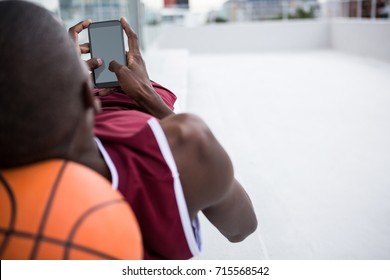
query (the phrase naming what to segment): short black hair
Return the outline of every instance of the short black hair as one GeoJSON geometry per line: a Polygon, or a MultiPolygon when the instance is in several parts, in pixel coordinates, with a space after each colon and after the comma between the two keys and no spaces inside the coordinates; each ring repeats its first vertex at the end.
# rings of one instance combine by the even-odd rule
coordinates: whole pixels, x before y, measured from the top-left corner
{"type": "Polygon", "coordinates": [[[85,79],[85,69],[82,69],[81,61],[70,37],[60,21],[55,18],[51,12],[35,4],[22,1],[0,1],[0,168],[9,168],[49,158],[61,156],[59,150],[65,150],[72,138],[73,131],[78,121],[83,106],[80,95],[85,79]]]}

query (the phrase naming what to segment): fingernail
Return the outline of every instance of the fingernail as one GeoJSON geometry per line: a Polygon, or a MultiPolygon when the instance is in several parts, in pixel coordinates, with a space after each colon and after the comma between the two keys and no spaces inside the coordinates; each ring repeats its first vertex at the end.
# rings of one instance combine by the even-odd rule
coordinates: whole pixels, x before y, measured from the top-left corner
{"type": "Polygon", "coordinates": [[[126,18],[124,17],[122,17],[125,22],[127,23],[128,22],[126,18]]]}
{"type": "Polygon", "coordinates": [[[103,62],[101,58],[97,58],[98,65],[100,66],[104,63],[103,62]]]}

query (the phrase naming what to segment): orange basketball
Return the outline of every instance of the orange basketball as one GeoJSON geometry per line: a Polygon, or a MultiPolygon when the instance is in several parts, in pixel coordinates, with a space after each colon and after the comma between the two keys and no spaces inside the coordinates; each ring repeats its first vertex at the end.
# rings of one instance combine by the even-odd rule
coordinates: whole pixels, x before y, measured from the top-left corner
{"type": "Polygon", "coordinates": [[[61,160],[49,160],[27,166],[0,171],[0,259],[141,259],[143,255],[141,235],[137,221],[132,211],[121,195],[112,189],[108,181],[94,171],[77,163],[61,160]]]}

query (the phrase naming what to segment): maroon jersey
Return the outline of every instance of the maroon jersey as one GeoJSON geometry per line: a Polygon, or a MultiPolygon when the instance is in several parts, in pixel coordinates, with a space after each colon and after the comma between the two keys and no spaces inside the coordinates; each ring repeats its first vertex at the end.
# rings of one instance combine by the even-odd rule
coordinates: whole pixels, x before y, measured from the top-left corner
{"type": "MultiPolygon", "coordinates": [[[[199,254],[200,248],[199,228],[198,221],[190,221],[188,212],[177,168],[165,135],[157,119],[137,110],[137,105],[132,99],[122,93],[118,92],[105,97],[101,98],[103,109],[96,117],[94,130],[99,148],[110,169],[113,187],[118,189],[130,204],[138,220],[142,234],[144,246],[144,259],[187,259],[199,254]]],[[[174,94],[161,86],[153,83],[155,90],[172,109],[176,98],[174,94]]]]}

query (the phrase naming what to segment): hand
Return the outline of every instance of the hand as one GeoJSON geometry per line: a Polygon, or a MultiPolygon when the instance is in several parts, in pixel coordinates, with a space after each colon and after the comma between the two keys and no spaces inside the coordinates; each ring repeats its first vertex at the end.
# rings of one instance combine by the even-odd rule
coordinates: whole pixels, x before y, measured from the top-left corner
{"type": "Polygon", "coordinates": [[[120,22],[128,38],[129,50],[127,54],[127,66],[121,64],[114,60],[109,63],[109,70],[115,73],[122,89],[125,93],[136,101],[139,106],[151,114],[159,118],[162,118],[173,113],[171,109],[164,102],[159,95],[155,92],[148,75],[144,61],[141,54],[136,33],[130,27],[125,18],[121,17],[120,22]]]}
{"type": "MultiPolygon", "coordinates": [[[[69,29],[69,34],[72,39],[73,39],[75,46],[75,47],[79,54],[86,54],[90,52],[90,47],[89,43],[79,44],[79,42],[78,35],[92,23],[93,22],[89,19],[82,21],[75,25],[69,29]]],[[[103,61],[99,58],[92,58],[86,61],[88,67],[91,71],[101,66],[103,61]]]]}
{"type": "MultiPolygon", "coordinates": [[[[89,43],[79,44],[79,40],[78,35],[85,29],[89,27],[89,25],[93,22],[89,19],[82,21],[70,28],[68,32],[74,43],[77,51],[80,55],[90,53],[90,47],[89,43]]],[[[86,61],[85,61],[89,70],[91,71],[98,68],[99,67],[103,64],[103,62],[101,58],[92,58],[86,61]]],[[[112,88],[106,88],[99,90],[97,93],[100,95],[106,95],[110,94],[113,90],[112,88]]]]}
{"type": "Polygon", "coordinates": [[[115,73],[120,83],[121,87],[124,92],[135,100],[139,99],[139,94],[144,91],[149,89],[153,90],[153,88],[147,73],[146,67],[140,52],[137,35],[135,33],[131,28],[123,16],[120,20],[122,26],[128,38],[128,42],[129,50],[127,53],[127,66],[120,64],[115,60],[110,62],[109,66],[109,70],[115,73]]]}

